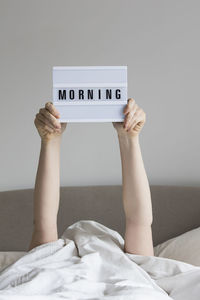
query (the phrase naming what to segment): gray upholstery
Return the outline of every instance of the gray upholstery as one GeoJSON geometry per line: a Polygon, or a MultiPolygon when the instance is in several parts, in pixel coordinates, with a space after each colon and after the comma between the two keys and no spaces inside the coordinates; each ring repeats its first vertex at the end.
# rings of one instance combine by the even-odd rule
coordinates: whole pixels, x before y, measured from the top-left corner
{"type": "MultiPolygon", "coordinates": [[[[79,220],[95,220],[119,232],[123,237],[124,229],[124,216],[122,204],[122,185],[114,186],[98,186],[76,187],[60,187],[60,206],[58,220],[59,235],[61,235],[66,227],[79,220]]],[[[200,226],[200,188],[196,187],[160,186],[151,186],[151,190],[153,209],[154,220],[152,225],[153,233],[154,245],[176,236],[186,231],[200,226]]],[[[28,245],[30,241],[32,230],[32,223],[33,217],[32,213],[33,203],[33,189],[26,189],[24,190],[19,190],[0,192],[0,251],[27,251],[28,245]]]]}

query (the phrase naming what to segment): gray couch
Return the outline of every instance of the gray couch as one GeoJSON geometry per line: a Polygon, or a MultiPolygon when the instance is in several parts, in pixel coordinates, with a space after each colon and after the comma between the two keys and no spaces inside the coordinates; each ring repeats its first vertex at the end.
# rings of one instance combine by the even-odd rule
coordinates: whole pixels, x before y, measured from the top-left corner
{"type": "MultiPolygon", "coordinates": [[[[60,206],[58,218],[58,224],[59,234],[60,236],[66,227],[79,220],[94,220],[103,224],[117,231],[123,236],[124,232],[124,215],[122,203],[122,185],[109,186],[60,187],[60,206]]],[[[200,226],[200,187],[162,186],[151,186],[151,190],[154,220],[152,225],[153,233],[154,246],[168,239],[176,236],[187,231],[200,226]]],[[[33,219],[33,189],[26,189],[22,190],[16,190],[0,192],[0,251],[27,251],[31,236],[33,219]]]]}

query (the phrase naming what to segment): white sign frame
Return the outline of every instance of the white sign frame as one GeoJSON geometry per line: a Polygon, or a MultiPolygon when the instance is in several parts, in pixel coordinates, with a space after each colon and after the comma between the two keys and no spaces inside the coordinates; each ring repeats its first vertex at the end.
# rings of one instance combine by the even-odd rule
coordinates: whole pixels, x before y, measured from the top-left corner
{"type": "Polygon", "coordinates": [[[65,67],[57,66],[53,68],[53,104],[60,113],[60,122],[122,122],[124,118],[123,110],[127,103],[127,66],[87,66],[65,67]],[[89,96],[94,98],[92,100],[88,100],[89,96]],[[86,96],[87,100],[83,99],[86,96]],[[79,101],[77,99],[79,95],[79,101]],[[89,88],[90,94],[88,91],[89,88]]]}

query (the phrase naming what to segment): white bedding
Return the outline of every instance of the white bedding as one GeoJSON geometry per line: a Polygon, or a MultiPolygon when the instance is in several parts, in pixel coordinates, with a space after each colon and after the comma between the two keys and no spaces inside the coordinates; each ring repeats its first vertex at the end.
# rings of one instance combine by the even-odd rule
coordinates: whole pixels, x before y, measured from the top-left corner
{"type": "Polygon", "coordinates": [[[0,254],[0,271],[3,270],[3,269],[16,261],[25,254],[27,253],[23,251],[1,251],[0,254]]]}
{"type": "Polygon", "coordinates": [[[144,300],[149,299],[160,300],[165,299],[188,300],[199,299],[200,291],[200,268],[189,264],[165,258],[129,254],[123,252],[124,239],[118,233],[97,222],[88,220],[84,220],[73,224],[67,228],[59,240],[36,247],[27,253],[0,273],[0,299],[38,299],[36,300],[45,299],[89,299],[144,300]]]}

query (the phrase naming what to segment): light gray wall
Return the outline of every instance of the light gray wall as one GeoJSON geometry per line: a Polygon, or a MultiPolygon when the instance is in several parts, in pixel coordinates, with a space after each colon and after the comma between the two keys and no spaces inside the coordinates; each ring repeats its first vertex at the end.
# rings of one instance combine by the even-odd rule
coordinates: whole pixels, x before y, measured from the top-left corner
{"type": "MultiPolygon", "coordinates": [[[[134,97],[147,114],[147,122],[140,138],[146,169],[151,184],[199,185],[200,175],[200,126],[199,122],[200,106],[199,92],[200,74],[200,20],[199,16],[200,2],[191,0],[138,0],[122,1],[112,0],[71,1],[63,0],[0,0],[0,39],[1,43],[0,60],[1,103],[0,114],[0,134],[1,144],[0,167],[0,190],[6,190],[33,187],[36,173],[40,146],[40,140],[33,122],[36,112],[52,97],[52,65],[128,65],[129,97],[134,97]]],[[[61,185],[82,185],[121,184],[121,168],[120,155],[117,137],[111,123],[79,124],[69,124],[62,140],[61,159],[61,185]]]]}

